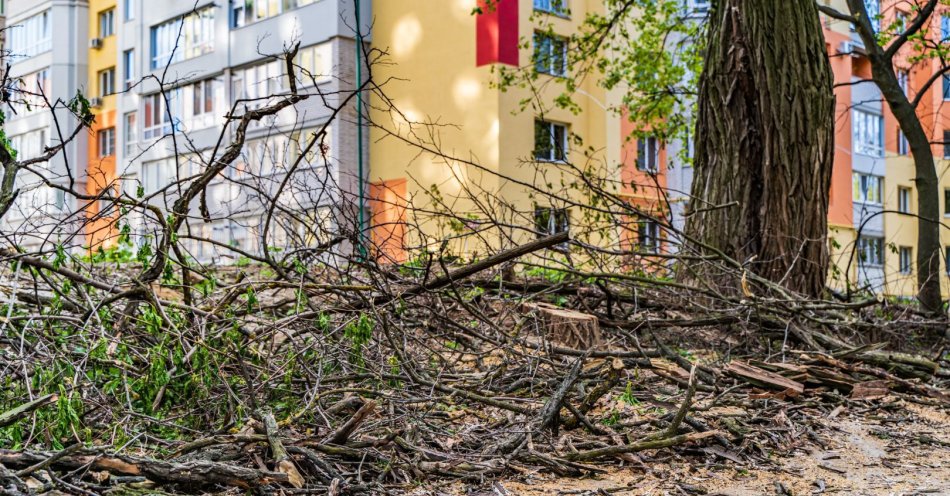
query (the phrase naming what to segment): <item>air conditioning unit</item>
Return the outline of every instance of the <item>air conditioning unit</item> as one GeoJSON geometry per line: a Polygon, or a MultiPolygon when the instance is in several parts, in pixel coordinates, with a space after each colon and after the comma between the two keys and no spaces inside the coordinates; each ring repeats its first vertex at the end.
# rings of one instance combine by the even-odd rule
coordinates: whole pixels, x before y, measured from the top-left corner
{"type": "Polygon", "coordinates": [[[102,107],[103,103],[103,99],[100,97],[94,97],[89,100],[90,107],[97,108],[102,107]]]}
{"type": "Polygon", "coordinates": [[[90,48],[95,49],[99,49],[101,48],[103,44],[103,40],[100,38],[91,38],[89,44],[90,48]]]}
{"type": "Polygon", "coordinates": [[[867,52],[864,44],[859,41],[844,41],[840,44],[839,51],[840,54],[851,54],[852,56],[865,55],[867,52]]]}

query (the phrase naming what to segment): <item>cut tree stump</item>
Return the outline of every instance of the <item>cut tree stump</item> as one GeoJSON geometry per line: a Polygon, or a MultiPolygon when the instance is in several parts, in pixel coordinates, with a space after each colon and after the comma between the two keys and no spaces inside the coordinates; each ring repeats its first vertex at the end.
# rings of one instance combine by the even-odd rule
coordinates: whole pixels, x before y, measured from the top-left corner
{"type": "Polygon", "coordinates": [[[522,307],[523,312],[527,314],[534,314],[541,325],[548,339],[571,348],[583,350],[595,349],[602,344],[602,340],[599,322],[596,316],[591,315],[571,310],[564,309],[548,303],[525,303],[522,307]]]}

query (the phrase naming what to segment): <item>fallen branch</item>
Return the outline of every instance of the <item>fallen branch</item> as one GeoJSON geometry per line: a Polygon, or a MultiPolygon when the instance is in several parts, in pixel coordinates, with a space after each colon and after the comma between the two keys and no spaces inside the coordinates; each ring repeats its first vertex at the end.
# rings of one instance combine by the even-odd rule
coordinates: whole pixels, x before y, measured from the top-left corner
{"type": "Polygon", "coordinates": [[[0,427],[4,427],[13,423],[19,420],[35,410],[51,402],[56,401],[57,397],[55,394],[49,394],[41,397],[0,414],[0,427]]]}
{"type": "Polygon", "coordinates": [[[266,435],[276,467],[277,471],[287,475],[289,483],[298,489],[303,487],[305,483],[304,478],[297,469],[282,443],[278,435],[278,428],[276,420],[272,412],[266,412],[260,416],[265,426],[266,435]]]}
{"type": "Polygon", "coordinates": [[[708,432],[691,433],[653,440],[646,440],[632,444],[628,444],[566,454],[565,458],[571,461],[589,461],[607,457],[653,449],[666,448],[723,434],[719,431],[706,431],[708,432]]]}
{"type": "Polygon", "coordinates": [[[377,403],[370,399],[343,425],[335,431],[324,441],[325,443],[342,445],[346,443],[348,439],[351,435],[366,418],[376,409],[377,403]]]}
{"type": "MultiPolygon", "coordinates": [[[[80,468],[120,475],[143,476],[157,483],[179,484],[195,487],[206,487],[212,485],[223,485],[247,489],[275,483],[288,482],[288,476],[282,473],[265,471],[203,460],[181,463],[114,454],[105,454],[94,452],[86,452],[76,455],[66,456],[50,464],[50,468],[57,470],[75,470],[80,468]]],[[[26,468],[51,458],[55,454],[42,452],[20,452],[8,450],[0,450],[0,464],[9,467],[26,468]]]]}

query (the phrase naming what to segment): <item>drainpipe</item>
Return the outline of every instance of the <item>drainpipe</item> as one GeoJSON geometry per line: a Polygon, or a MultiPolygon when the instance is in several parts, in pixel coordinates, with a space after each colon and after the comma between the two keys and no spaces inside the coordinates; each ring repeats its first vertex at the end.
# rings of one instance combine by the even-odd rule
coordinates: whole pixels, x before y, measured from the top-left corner
{"type": "Polygon", "coordinates": [[[362,83],[362,50],[363,38],[361,30],[360,9],[360,0],[355,0],[356,36],[356,83],[357,127],[358,141],[357,145],[358,179],[359,210],[358,215],[358,233],[359,253],[360,257],[366,259],[366,245],[364,238],[366,200],[365,195],[364,153],[363,148],[363,99],[361,87],[362,83]]]}

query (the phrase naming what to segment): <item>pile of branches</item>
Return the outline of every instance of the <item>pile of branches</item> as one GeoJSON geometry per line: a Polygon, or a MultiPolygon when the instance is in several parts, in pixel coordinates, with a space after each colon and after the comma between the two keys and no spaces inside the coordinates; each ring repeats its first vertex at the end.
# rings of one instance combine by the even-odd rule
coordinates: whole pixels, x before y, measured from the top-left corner
{"type": "MultiPolygon", "coordinates": [[[[780,416],[810,432],[821,427],[805,419],[810,408],[825,412],[844,403],[894,397],[946,406],[950,365],[943,354],[896,353],[869,341],[868,329],[928,335],[941,323],[907,308],[873,299],[843,304],[762,293],[741,298],[714,297],[708,290],[643,274],[561,271],[528,277],[529,270],[510,271],[510,265],[567,240],[559,233],[474,262],[454,265],[435,259],[412,270],[365,264],[341,282],[335,273],[314,271],[294,283],[275,277],[263,267],[233,267],[214,271],[214,286],[185,300],[180,287],[154,285],[145,298],[94,312],[39,282],[31,272],[7,273],[8,305],[0,333],[0,382],[0,484],[9,494],[35,494],[57,489],[84,494],[157,487],[171,493],[247,487],[261,492],[398,493],[418,483],[462,479],[474,482],[541,469],[564,477],[598,473],[615,463],[642,463],[659,450],[676,447],[686,453],[768,462],[770,452],[788,450],[802,442],[800,436],[754,435],[757,428],[714,413],[727,404],[756,410],[797,403],[794,413],[780,416]],[[565,338],[538,307],[583,317],[581,342],[565,338]]],[[[108,270],[116,280],[135,270],[118,265],[108,270]]],[[[86,286],[78,294],[100,302],[96,288],[86,286]]],[[[68,269],[50,268],[51,283],[68,269]]]]}

